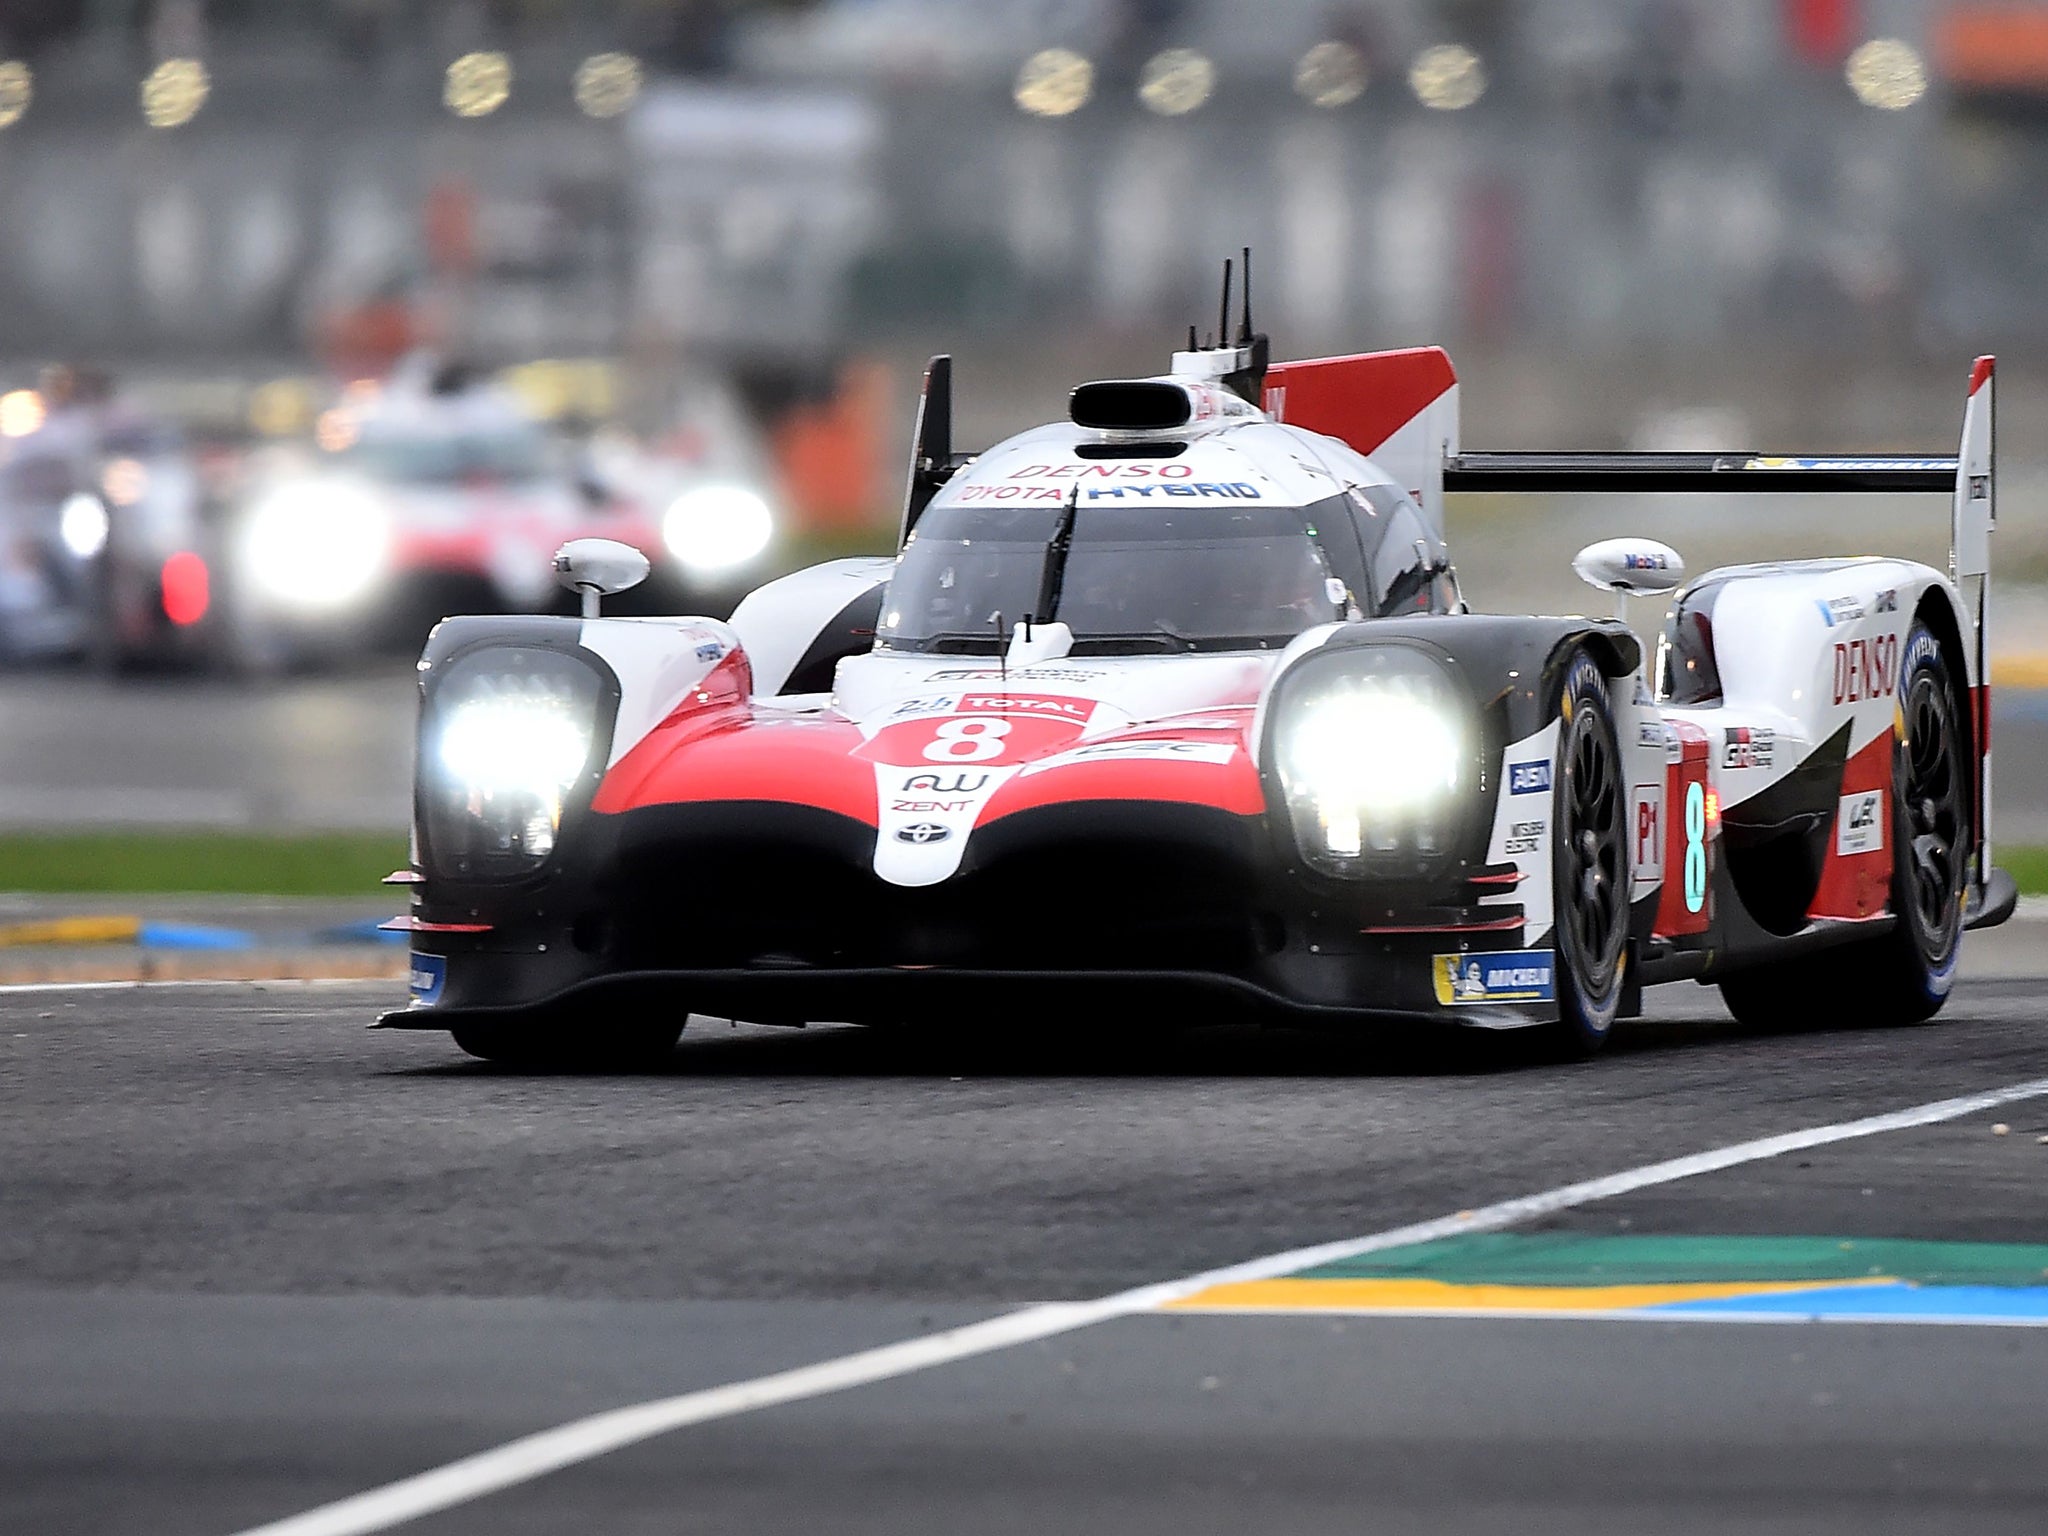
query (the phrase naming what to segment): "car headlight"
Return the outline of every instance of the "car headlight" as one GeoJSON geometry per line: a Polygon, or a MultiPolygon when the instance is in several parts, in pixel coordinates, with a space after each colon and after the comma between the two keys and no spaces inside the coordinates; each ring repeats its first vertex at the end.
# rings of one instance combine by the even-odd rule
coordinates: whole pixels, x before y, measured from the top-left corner
{"type": "Polygon", "coordinates": [[[59,530],[62,541],[73,556],[82,561],[97,557],[106,546],[110,531],[110,521],[106,507],[97,496],[77,491],[62,503],[59,514],[59,530]]]}
{"type": "Polygon", "coordinates": [[[419,746],[419,785],[428,856],[434,872],[455,879],[484,880],[515,877],[536,871],[554,854],[565,811],[576,802],[600,764],[598,745],[602,683],[593,668],[569,654],[536,648],[488,647],[460,655],[439,673],[423,720],[419,746]]]}
{"type": "Polygon", "coordinates": [[[663,541],[676,560],[695,574],[712,575],[735,569],[758,557],[766,549],[774,534],[773,516],[766,500],[744,486],[706,485],[685,492],[670,507],[662,522],[663,541]]]}
{"type": "Polygon", "coordinates": [[[1335,652],[1305,661],[1283,679],[1275,713],[1273,762],[1296,845],[1304,860],[1326,873],[1420,876],[1452,849],[1472,785],[1475,761],[1474,715],[1448,670],[1429,656],[1406,646],[1371,646],[1335,652]]]}
{"type": "Polygon", "coordinates": [[[271,600],[306,611],[329,612],[349,607],[368,592],[386,566],[392,534],[389,516],[369,492],[349,486],[312,485],[275,492],[256,505],[244,530],[241,550],[243,570],[252,585],[271,600]]]}

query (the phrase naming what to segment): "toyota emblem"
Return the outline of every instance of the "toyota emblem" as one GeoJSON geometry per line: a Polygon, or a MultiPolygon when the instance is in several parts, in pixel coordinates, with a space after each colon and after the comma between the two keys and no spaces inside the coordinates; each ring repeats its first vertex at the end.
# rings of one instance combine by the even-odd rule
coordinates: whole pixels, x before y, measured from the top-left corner
{"type": "Polygon", "coordinates": [[[944,841],[951,836],[951,829],[943,825],[929,822],[921,822],[900,827],[894,835],[899,842],[922,846],[944,841]]]}

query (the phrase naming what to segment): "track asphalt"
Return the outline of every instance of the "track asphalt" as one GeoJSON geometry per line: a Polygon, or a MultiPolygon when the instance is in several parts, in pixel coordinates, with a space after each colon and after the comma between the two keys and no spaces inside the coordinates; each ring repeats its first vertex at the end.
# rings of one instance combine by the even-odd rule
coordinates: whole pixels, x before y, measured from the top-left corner
{"type": "MultiPolygon", "coordinates": [[[[1932,1028],[1870,1031],[1842,1018],[1775,1035],[1737,1029],[1704,988],[1669,987],[1605,1059],[1576,1068],[1519,1063],[1490,1041],[1387,1046],[1222,1028],[1159,1041],[975,1039],[913,1043],[851,1030],[766,1031],[698,1020],[662,1075],[527,1078],[466,1061],[441,1037],[363,1030],[395,988],[364,983],[23,992],[0,995],[0,1531],[227,1535],[600,1410],[798,1367],[1045,1301],[1088,1298],[1300,1246],[1391,1228],[1702,1150],[2048,1076],[2048,982],[1976,977],[1932,1028]]],[[[2048,1330],[2030,1327],[1169,1312],[1132,1316],[857,1389],[687,1428],[417,1520],[417,1533],[1373,1530],[1397,1532],[2039,1531],[2048,1520],[2048,1330]]],[[[1514,1273],[1434,1258],[1436,1279],[1536,1281],[1841,1278],[1841,1243],[1862,1244],[1892,1273],[1942,1260],[2014,1284],[2028,1244],[2048,1244],[2048,1097],[1644,1188],[1518,1226],[1514,1273]]]]}

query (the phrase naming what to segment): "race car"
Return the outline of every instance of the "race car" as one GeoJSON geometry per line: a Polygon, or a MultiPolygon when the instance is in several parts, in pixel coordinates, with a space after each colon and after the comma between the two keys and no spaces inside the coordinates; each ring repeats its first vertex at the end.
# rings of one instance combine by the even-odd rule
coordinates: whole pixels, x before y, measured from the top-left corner
{"type": "Polygon", "coordinates": [[[36,390],[16,392],[32,428],[0,439],[0,662],[76,658],[104,672],[208,663],[219,643],[213,585],[217,555],[208,501],[190,450],[178,430],[115,398],[108,380],[90,369],[48,368],[36,390]]]}
{"type": "Polygon", "coordinates": [[[590,454],[581,462],[509,394],[455,366],[414,360],[383,386],[359,389],[321,417],[311,451],[257,466],[233,536],[236,632],[244,660],[262,670],[387,643],[415,649],[434,621],[452,607],[501,612],[546,611],[560,599],[549,568],[553,551],[567,539],[599,535],[631,544],[661,561],[666,592],[727,601],[728,577],[761,556],[773,529],[766,499],[749,484],[717,475],[674,486],[633,455],[631,473],[590,454]],[[644,493],[652,487],[669,492],[658,501],[644,493]]]}
{"type": "Polygon", "coordinates": [[[535,1066],[661,1058],[691,1011],[763,1022],[924,1023],[968,1032],[1032,1017],[1118,1023],[1216,1013],[1370,1028],[1424,1021],[1539,1031],[1562,1054],[1590,1054],[1658,981],[1714,982],[1736,1015],[1918,1021],[1939,1010],[1954,981],[1963,931],[2008,917],[2016,888],[1991,862],[1984,628],[1993,509],[1992,360],[1975,364],[1958,456],[1463,453],[1455,372],[1435,347],[1273,365],[1246,315],[1235,338],[1177,353],[1164,376],[1081,385],[1064,419],[971,455],[951,448],[951,360],[935,359],[927,376],[897,556],[837,561],[767,584],[723,622],[597,617],[599,600],[645,571],[634,552],[600,542],[562,550],[560,577],[587,595],[585,618],[448,619],[419,662],[420,711],[411,891],[412,997],[384,1025],[449,1031],[474,1056],[535,1066]],[[1579,573],[1616,593],[1676,593],[1653,655],[1621,620],[1469,612],[1443,534],[1447,492],[1513,490],[1940,491],[1952,499],[1952,571],[1883,558],[1784,561],[1714,570],[1686,585],[1678,553],[1648,540],[1609,540],[1579,553],[1579,573]]]}

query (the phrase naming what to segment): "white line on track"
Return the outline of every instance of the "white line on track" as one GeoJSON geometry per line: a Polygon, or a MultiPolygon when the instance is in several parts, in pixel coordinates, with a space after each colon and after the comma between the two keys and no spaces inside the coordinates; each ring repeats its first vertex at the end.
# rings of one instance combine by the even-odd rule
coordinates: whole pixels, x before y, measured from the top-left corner
{"type": "Polygon", "coordinates": [[[335,986],[386,983],[404,978],[346,977],[217,978],[126,978],[122,979],[0,984],[0,994],[19,994],[172,988],[235,987],[335,986]]]}
{"type": "Polygon", "coordinates": [[[1812,1148],[1952,1120],[2015,1102],[2048,1096],[2048,1077],[1884,1114],[1767,1137],[1644,1166],[1412,1225],[1281,1253],[1084,1302],[1040,1304],[988,1320],[770,1375],[604,1412],[541,1431],[381,1487],[239,1533],[243,1536],[361,1536],[453,1507],[674,1430],[871,1384],[1141,1313],[1218,1285],[1271,1278],[1377,1251],[1471,1232],[1501,1229],[1553,1213],[1643,1189],[1812,1148]]]}

